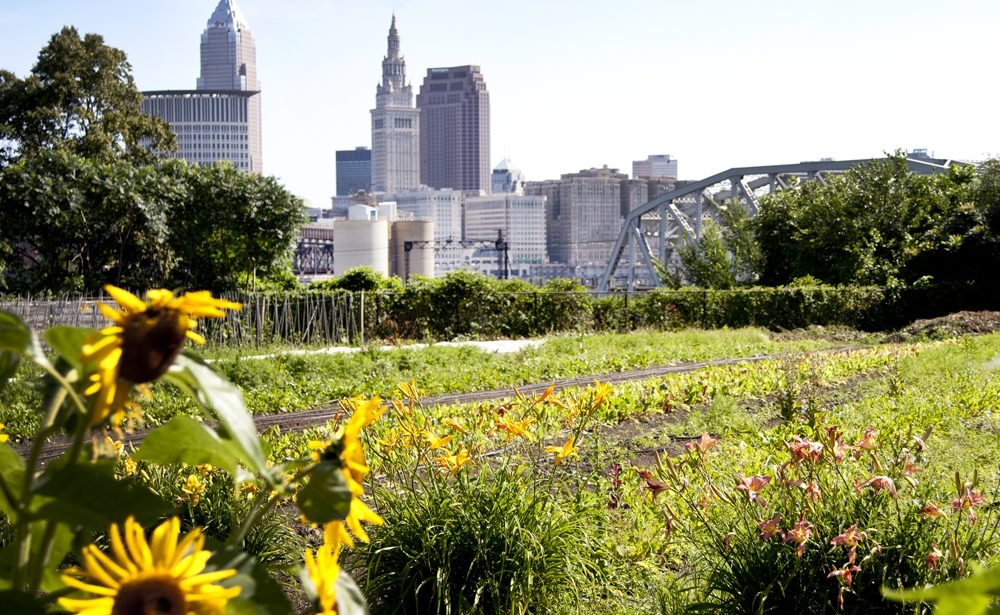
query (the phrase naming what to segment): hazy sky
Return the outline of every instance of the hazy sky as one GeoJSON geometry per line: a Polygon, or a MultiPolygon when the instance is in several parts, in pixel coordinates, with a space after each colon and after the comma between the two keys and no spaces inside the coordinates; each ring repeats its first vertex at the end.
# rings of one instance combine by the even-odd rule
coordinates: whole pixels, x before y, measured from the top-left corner
{"type": "MultiPolygon", "coordinates": [[[[480,64],[491,97],[492,167],[508,155],[532,181],[605,164],[631,172],[631,161],[656,153],[678,157],[681,177],[695,179],[735,166],[876,156],[899,148],[927,148],[940,157],[979,159],[1000,154],[999,85],[995,68],[1000,58],[1000,3],[988,0],[842,0],[836,3],[799,0],[524,1],[436,0],[237,0],[254,34],[262,96],[264,170],[315,205],[325,206],[335,191],[334,151],[370,144],[370,120],[391,14],[395,11],[409,78],[416,92],[428,67],[480,64]]],[[[193,89],[199,72],[199,38],[218,0],[1,0],[0,15],[0,66],[24,76],[49,38],[65,24],[104,35],[106,42],[127,52],[139,89],[193,89]]]]}

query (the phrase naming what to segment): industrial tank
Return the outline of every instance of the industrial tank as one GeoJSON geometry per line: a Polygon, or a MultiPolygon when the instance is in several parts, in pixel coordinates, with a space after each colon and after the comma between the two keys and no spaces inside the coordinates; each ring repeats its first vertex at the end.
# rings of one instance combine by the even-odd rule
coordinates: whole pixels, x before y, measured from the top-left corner
{"type": "Polygon", "coordinates": [[[392,232],[392,274],[396,275],[405,280],[410,276],[417,275],[433,277],[434,273],[434,225],[432,220],[401,220],[393,223],[392,232]]]}

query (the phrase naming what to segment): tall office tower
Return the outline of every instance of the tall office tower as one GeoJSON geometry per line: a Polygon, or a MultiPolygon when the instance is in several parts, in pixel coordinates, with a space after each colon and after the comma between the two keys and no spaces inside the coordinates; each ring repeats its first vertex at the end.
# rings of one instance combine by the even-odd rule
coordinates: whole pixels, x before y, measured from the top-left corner
{"type": "Polygon", "coordinates": [[[491,176],[491,191],[495,194],[506,193],[523,194],[524,181],[523,174],[518,167],[511,162],[508,158],[504,158],[494,169],[491,176]]]}
{"type": "Polygon", "coordinates": [[[606,166],[563,175],[560,180],[548,180],[540,182],[528,182],[525,187],[525,194],[546,197],[546,237],[549,259],[572,266],[606,264],[621,227],[622,191],[628,176],[606,166]]]}
{"type": "Polygon", "coordinates": [[[254,42],[245,19],[233,0],[221,0],[211,16],[201,37],[201,67],[195,90],[163,90],[143,92],[143,112],[163,118],[178,136],[178,151],[163,155],[184,159],[193,164],[212,164],[218,161],[231,161],[237,169],[262,173],[261,112],[259,84],[257,79],[254,42]]]}
{"type": "Polygon", "coordinates": [[[371,151],[365,147],[358,147],[353,150],[338,150],[335,155],[336,161],[336,196],[349,196],[361,191],[370,191],[372,182],[371,151]]]}
{"type": "Polygon", "coordinates": [[[489,96],[479,66],[467,66],[429,69],[417,97],[417,105],[420,110],[420,181],[433,188],[449,188],[465,191],[490,191],[490,147],[489,96]]]}
{"type": "Polygon", "coordinates": [[[372,189],[376,192],[391,192],[416,189],[420,183],[420,114],[413,104],[412,87],[406,82],[405,59],[400,53],[400,39],[396,26],[395,14],[393,15],[388,36],[388,51],[382,62],[382,82],[376,88],[376,108],[371,111],[372,131],[371,176],[372,189]]]}
{"type": "Polygon", "coordinates": [[[661,178],[668,177],[676,179],[678,176],[678,160],[668,155],[649,155],[646,160],[633,161],[633,179],[646,178],[661,178]]]}

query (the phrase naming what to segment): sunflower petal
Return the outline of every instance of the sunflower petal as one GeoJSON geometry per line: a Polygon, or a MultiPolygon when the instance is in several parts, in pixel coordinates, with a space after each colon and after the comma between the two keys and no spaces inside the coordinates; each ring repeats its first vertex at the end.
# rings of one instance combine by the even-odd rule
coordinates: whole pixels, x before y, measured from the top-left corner
{"type": "Polygon", "coordinates": [[[104,289],[116,302],[130,313],[137,313],[145,311],[147,306],[146,303],[131,293],[123,289],[110,285],[105,285],[104,289]]]}

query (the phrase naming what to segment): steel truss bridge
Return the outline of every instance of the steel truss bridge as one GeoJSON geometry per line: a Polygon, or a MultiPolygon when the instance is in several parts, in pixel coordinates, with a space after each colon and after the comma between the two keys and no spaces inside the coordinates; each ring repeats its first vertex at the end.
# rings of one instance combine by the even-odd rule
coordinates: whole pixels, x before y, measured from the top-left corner
{"type": "MultiPolygon", "coordinates": [[[[799,181],[824,181],[827,176],[841,173],[855,166],[881,159],[862,159],[845,161],[824,161],[732,168],[699,181],[689,183],[655,198],[628,213],[612,250],[610,261],[596,284],[598,293],[610,292],[613,281],[624,282],[627,292],[633,292],[637,286],[648,288],[663,286],[654,267],[655,262],[677,265],[677,248],[685,242],[700,242],[705,221],[720,221],[720,207],[734,199],[742,205],[751,217],[759,212],[759,198],[771,192],[787,188],[799,181]]],[[[908,159],[907,163],[911,171],[922,174],[947,173],[952,161],[908,159]]]]}
{"type": "Polygon", "coordinates": [[[293,270],[296,275],[332,274],[334,271],[333,228],[317,228],[308,226],[303,228],[294,252],[293,261],[293,270]]]}

